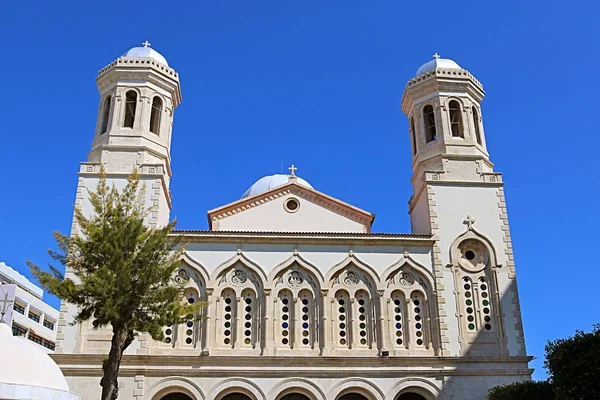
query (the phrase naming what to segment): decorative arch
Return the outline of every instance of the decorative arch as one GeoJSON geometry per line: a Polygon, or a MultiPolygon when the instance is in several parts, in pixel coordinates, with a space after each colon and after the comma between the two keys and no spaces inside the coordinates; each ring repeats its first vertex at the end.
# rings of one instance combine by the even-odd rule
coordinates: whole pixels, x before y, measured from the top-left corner
{"type": "Polygon", "coordinates": [[[409,254],[404,254],[402,258],[398,260],[386,268],[386,269],[382,274],[382,282],[386,283],[386,289],[388,285],[387,283],[391,276],[406,265],[416,273],[423,277],[427,285],[430,290],[433,290],[435,286],[434,285],[435,279],[432,272],[423,265],[414,260],[409,254]]]}
{"type": "Polygon", "coordinates": [[[316,278],[320,288],[325,287],[325,278],[320,270],[316,266],[305,259],[297,252],[295,251],[293,255],[288,258],[277,265],[270,273],[268,277],[268,281],[271,282],[282,272],[284,271],[292,265],[296,263],[305,269],[310,273],[316,278]]]}
{"type": "Polygon", "coordinates": [[[461,333],[459,338],[462,354],[507,354],[507,345],[505,340],[503,314],[497,275],[501,266],[497,260],[497,253],[493,244],[489,238],[474,229],[475,220],[468,214],[464,222],[467,226],[467,231],[455,238],[450,247],[450,257],[455,286],[454,291],[459,320],[459,328],[461,333]]]}
{"type": "Polygon", "coordinates": [[[200,388],[190,380],[182,377],[170,377],[160,380],[150,387],[144,396],[144,400],[160,400],[162,397],[172,393],[183,393],[189,396],[194,400],[205,400],[206,398],[200,388]]]}
{"type": "Polygon", "coordinates": [[[343,380],[331,388],[328,394],[327,399],[337,400],[340,396],[354,392],[362,395],[366,397],[370,400],[385,400],[385,396],[381,389],[371,382],[362,378],[350,378],[343,380]]]}
{"type": "Polygon", "coordinates": [[[442,391],[432,382],[422,378],[411,377],[401,379],[389,389],[386,395],[386,399],[395,400],[403,394],[410,393],[415,393],[425,397],[426,400],[435,400],[441,397],[442,391]]]}
{"type": "Polygon", "coordinates": [[[234,266],[239,263],[243,265],[250,270],[256,273],[257,277],[261,278],[259,281],[264,289],[266,282],[268,282],[268,277],[264,270],[256,263],[250,259],[242,252],[238,250],[238,253],[229,259],[220,264],[213,272],[211,276],[210,282],[211,282],[210,286],[216,288],[218,285],[218,280],[221,275],[228,269],[234,266]]]}
{"type": "Polygon", "coordinates": [[[208,397],[209,399],[220,400],[225,396],[237,392],[242,393],[248,396],[253,400],[266,400],[266,396],[259,386],[250,380],[243,378],[227,378],[216,384],[211,390],[208,397]]]}
{"type": "Polygon", "coordinates": [[[325,282],[329,283],[333,279],[336,274],[348,266],[353,265],[363,272],[375,285],[374,290],[380,289],[381,282],[380,277],[376,270],[368,264],[359,259],[351,250],[349,253],[343,260],[331,267],[325,276],[325,282]]]}
{"type": "Polygon", "coordinates": [[[275,385],[269,392],[269,398],[276,400],[280,400],[280,398],[288,394],[295,393],[299,393],[309,397],[310,400],[327,400],[325,393],[316,385],[307,379],[299,378],[291,378],[282,381],[275,385]]]}
{"type": "Polygon", "coordinates": [[[203,281],[205,288],[211,282],[210,277],[208,272],[206,268],[198,261],[193,258],[186,252],[184,252],[181,258],[181,262],[197,273],[199,277],[203,281]]]}

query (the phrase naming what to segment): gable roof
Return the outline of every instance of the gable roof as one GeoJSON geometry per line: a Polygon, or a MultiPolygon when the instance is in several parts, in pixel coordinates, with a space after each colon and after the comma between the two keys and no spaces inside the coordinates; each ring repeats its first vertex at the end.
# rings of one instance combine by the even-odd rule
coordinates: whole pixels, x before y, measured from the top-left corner
{"type": "Polygon", "coordinates": [[[291,180],[290,182],[254,196],[241,199],[225,205],[208,211],[208,216],[209,229],[213,229],[212,225],[214,221],[218,221],[251,208],[262,205],[270,201],[285,195],[292,194],[311,202],[356,222],[363,224],[367,228],[367,232],[371,232],[371,227],[375,218],[375,215],[345,202],[308,187],[301,185],[291,180]]]}

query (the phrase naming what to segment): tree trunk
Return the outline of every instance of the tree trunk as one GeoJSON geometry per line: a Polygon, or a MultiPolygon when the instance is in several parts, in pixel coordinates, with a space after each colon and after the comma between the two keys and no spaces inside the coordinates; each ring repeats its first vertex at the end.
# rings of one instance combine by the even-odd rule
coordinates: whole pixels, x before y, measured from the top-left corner
{"type": "Polygon", "coordinates": [[[117,323],[113,323],[113,334],[110,351],[107,359],[103,360],[103,377],[100,383],[102,387],[102,400],[116,400],[118,396],[118,376],[122,355],[133,339],[133,333],[127,329],[122,325],[117,323]]]}

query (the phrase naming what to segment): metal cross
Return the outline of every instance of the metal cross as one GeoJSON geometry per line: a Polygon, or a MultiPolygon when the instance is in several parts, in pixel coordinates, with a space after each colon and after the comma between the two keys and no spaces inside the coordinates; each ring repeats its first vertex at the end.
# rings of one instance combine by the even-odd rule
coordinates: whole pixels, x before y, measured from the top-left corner
{"type": "Polygon", "coordinates": [[[295,172],[297,169],[292,163],[291,167],[290,167],[287,169],[291,171],[291,176],[293,177],[297,176],[295,174],[295,172]]]}
{"type": "Polygon", "coordinates": [[[4,316],[8,311],[8,307],[15,302],[11,300],[10,302],[8,299],[8,293],[5,293],[4,299],[0,301],[1,304],[2,302],[2,306],[0,308],[0,320],[1,322],[4,318],[4,316]]]}
{"type": "Polygon", "coordinates": [[[464,221],[468,228],[468,230],[471,230],[474,223],[475,223],[475,219],[470,215],[467,215],[466,219],[464,221]]]}
{"type": "Polygon", "coordinates": [[[151,45],[151,43],[146,40],[144,43],[141,44],[145,47],[150,47],[151,45]]]}
{"type": "Polygon", "coordinates": [[[441,56],[436,52],[433,56],[434,59],[439,59],[441,56]]]}

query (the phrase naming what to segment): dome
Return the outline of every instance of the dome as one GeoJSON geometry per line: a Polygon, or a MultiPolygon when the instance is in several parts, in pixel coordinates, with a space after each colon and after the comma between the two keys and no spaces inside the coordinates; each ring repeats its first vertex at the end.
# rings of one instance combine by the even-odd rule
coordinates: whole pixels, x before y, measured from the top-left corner
{"type": "Polygon", "coordinates": [[[136,47],[132,48],[122,55],[123,57],[144,58],[151,58],[167,66],[168,66],[168,63],[164,56],[163,57],[160,53],[149,47],[149,43],[145,42],[143,47],[136,47]]]}
{"type": "Polygon", "coordinates": [[[434,59],[424,64],[417,70],[416,75],[420,75],[424,73],[437,68],[452,69],[462,69],[456,62],[450,59],[440,58],[437,52],[434,56],[434,59]]]}
{"type": "MultiPolygon", "coordinates": [[[[253,184],[242,196],[242,198],[252,197],[253,196],[270,190],[274,188],[289,183],[289,176],[282,174],[276,174],[274,175],[266,176],[260,179],[253,184]]],[[[297,183],[303,186],[313,189],[313,187],[305,180],[301,178],[296,176],[297,183]]]]}
{"type": "Polygon", "coordinates": [[[65,378],[57,364],[40,348],[36,345],[28,340],[22,337],[13,336],[11,328],[5,323],[0,322],[0,353],[4,362],[0,363],[0,385],[5,384],[31,387],[52,389],[67,392],[69,392],[69,388],[65,378]]]}

